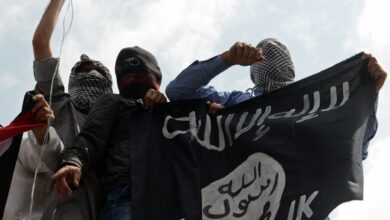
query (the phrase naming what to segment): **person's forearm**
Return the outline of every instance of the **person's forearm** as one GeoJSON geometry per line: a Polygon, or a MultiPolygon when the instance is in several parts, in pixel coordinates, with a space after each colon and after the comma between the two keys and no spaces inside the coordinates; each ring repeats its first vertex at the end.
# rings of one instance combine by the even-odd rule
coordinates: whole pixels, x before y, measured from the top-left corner
{"type": "Polygon", "coordinates": [[[231,57],[229,51],[224,51],[226,52],[223,52],[220,56],[223,62],[227,64],[228,65],[235,65],[235,63],[233,62],[231,57]]]}
{"type": "Polygon", "coordinates": [[[41,145],[44,143],[44,138],[46,133],[47,127],[48,126],[43,126],[38,128],[32,129],[32,131],[38,144],[41,145]]]}
{"type": "Polygon", "coordinates": [[[51,0],[42,17],[37,27],[32,41],[33,45],[34,55],[35,60],[40,60],[45,58],[52,57],[50,46],[50,40],[56,24],[58,19],[58,16],[61,10],[63,4],[66,0],[51,0]]]}
{"type": "Polygon", "coordinates": [[[196,94],[197,90],[206,85],[217,75],[222,72],[229,68],[228,64],[224,63],[220,56],[215,57],[210,59],[202,62],[196,61],[188,67],[181,72],[174,80],[169,83],[166,89],[166,94],[171,101],[181,99],[185,99],[202,98],[204,97],[197,97],[196,94]]]}
{"type": "Polygon", "coordinates": [[[87,171],[91,166],[101,159],[104,155],[110,139],[113,128],[117,121],[116,117],[117,117],[116,113],[120,104],[116,96],[108,95],[102,95],[95,103],[93,107],[90,111],[81,131],[73,140],[72,144],[68,145],[64,151],[62,157],[64,160],[64,164],[72,164],[77,166],[87,171]]]}

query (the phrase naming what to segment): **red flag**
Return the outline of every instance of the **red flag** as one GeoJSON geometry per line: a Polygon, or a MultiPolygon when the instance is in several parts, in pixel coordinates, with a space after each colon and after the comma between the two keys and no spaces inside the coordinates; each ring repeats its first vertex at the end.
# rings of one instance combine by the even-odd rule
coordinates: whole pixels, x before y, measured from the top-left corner
{"type": "Polygon", "coordinates": [[[25,95],[23,103],[22,112],[8,125],[4,127],[0,127],[0,167],[1,177],[0,200],[0,217],[2,217],[7,199],[8,193],[12,178],[14,169],[18,154],[22,137],[22,133],[31,129],[45,125],[44,123],[38,123],[34,121],[33,113],[31,112],[34,102],[32,99],[32,94],[29,92],[25,95]]]}
{"type": "Polygon", "coordinates": [[[4,127],[0,127],[0,156],[2,156],[9,148],[12,142],[12,137],[14,137],[26,131],[30,130],[34,128],[40,127],[45,125],[45,123],[38,123],[34,121],[33,114],[31,111],[26,111],[26,112],[19,114],[19,116],[14,119],[10,124],[4,127]]]}
{"type": "Polygon", "coordinates": [[[13,137],[26,131],[45,125],[44,123],[38,123],[34,121],[33,114],[30,110],[21,114],[17,117],[8,125],[0,128],[0,142],[1,142],[11,137],[13,137]]]}

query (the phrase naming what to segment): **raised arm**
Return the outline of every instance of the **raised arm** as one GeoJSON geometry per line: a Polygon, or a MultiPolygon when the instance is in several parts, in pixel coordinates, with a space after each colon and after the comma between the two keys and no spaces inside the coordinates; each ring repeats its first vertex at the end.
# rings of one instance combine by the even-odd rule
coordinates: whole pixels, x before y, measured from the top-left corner
{"type": "Polygon", "coordinates": [[[215,76],[229,68],[229,65],[223,62],[220,56],[215,57],[205,61],[196,61],[182,71],[175,79],[170,82],[166,88],[166,93],[168,97],[171,101],[174,101],[182,99],[208,99],[211,93],[218,93],[212,88],[204,88],[215,76]]]}
{"type": "Polygon", "coordinates": [[[249,98],[250,94],[237,91],[229,92],[217,92],[214,87],[206,86],[213,78],[233,65],[249,65],[253,63],[264,59],[261,53],[260,49],[254,47],[249,44],[237,42],[231,48],[220,55],[202,62],[196,61],[180,73],[174,80],[169,83],[166,89],[166,94],[171,101],[182,99],[204,99],[208,101],[215,102],[224,105],[231,105],[249,98]]]}
{"type": "Polygon", "coordinates": [[[35,31],[32,42],[33,46],[34,56],[35,60],[38,61],[43,59],[52,57],[52,52],[50,46],[50,42],[53,31],[57,22],[58,16],[61,10],[63,4],[66,0],[51,0],[42,17],[35,31]]]}

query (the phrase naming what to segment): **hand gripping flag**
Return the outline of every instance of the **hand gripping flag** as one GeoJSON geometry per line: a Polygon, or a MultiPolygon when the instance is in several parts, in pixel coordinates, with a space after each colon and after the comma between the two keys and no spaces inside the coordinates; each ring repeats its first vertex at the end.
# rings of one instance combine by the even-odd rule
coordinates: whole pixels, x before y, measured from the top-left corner
{"type": "Polygon", "coordinates": [[[9,189],[12,179],[13,173],[19,150],[23,132],[30,130],[37,127],[44,126],[44,123],[38,123],[34,121],[33,114],[31,110],[34,104],[31,93],[26,93],[24,98],[22,110],[20,114],[8,125],[0,128],[0,166],[1,174],[0,203],[0,216],[4,215],[3,214],[7,199],[9,189]]]}
{"type": "Polygon", "coordinates": [[[157,107],[152,114],[142,112],[134,113],[130,124],[132,203],[132,214],[134,219],[155,219],[218,220],[222,219],[261,220],[323,220],[335,207],[344,202],[363,198],[362,147],[368,116],[374,105],[375,95],[374,89],[375,83],[367,72],[367,63],[359,54],[351,58],[319,73],[267,94],[227,108],[215,115],[208,115],[204,103],[194,100],[169,103],[157,107]]]}

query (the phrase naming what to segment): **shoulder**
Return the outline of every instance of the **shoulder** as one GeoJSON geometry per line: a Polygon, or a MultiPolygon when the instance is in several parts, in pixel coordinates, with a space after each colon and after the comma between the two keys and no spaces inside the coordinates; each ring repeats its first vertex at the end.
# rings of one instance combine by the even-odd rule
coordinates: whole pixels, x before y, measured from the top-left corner
{"type": "Polygon", "coordinates": [[[101,95],[96,101],[96,105],[98,103],[104,103],[108,104],[109,103],[113,103],[117,102],[121,99],[120,95],[116,94],[105,94],[101,95]]]}
{"type": "Polygon", "coordinates": [[[112,103],[123,103],[132,105],[139,101],[137,100],[125,97],[119,94],[103,94],[98,98],[97,102],[112,103]]]}
{"type": "Polygon", "coordinates": [[[136,100],[127,98],[121,95],[117,94],[104,94],[98,98],[91,111],[99,111],[104,109],[104,111],[113,111],[119,107],[123,106],[128,107],[134,107],[138,105],[136,100]]]}
{"type": "Polygon", "coordinates": [[[38,67],[38,66],[47,65],[51,65],[56,64],[60,62],[60,59],[58,58],[53,57],[50,57],[46,58],[38,60],[34,60],[33,65],[38,67]]]}

